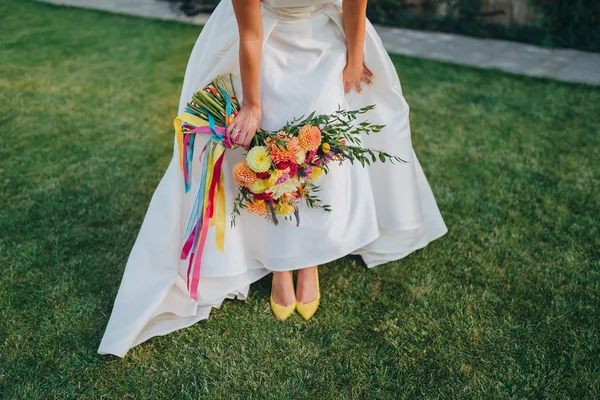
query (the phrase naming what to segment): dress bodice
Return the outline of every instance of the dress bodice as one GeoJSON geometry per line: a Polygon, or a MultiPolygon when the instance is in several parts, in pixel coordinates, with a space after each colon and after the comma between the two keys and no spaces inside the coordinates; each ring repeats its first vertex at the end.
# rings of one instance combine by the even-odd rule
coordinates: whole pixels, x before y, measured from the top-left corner
{"type": "Polygon", "coordinates": [[[309,18],[324,11],[331,6],[332,6],[335,0],[261,0],[264,9],[266,9],[268,14],[277,19],[287,21],[291,21],[309,18]]]}
{"type": "Polygon", "coordinates": [[[332,0],[261,0],[262,3],[269,7],[275,7],[273,8],[282,7],[294,7],[313,6],[322,5],[335,2],[332,0]]]}

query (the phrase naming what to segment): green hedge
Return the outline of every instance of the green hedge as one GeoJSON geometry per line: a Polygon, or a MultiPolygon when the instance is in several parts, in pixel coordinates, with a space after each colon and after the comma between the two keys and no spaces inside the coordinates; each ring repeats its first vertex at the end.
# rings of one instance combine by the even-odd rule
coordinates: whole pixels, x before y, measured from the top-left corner
{"type": "Polygon", "coordinates": [[[600,0],[538,0],[536,2],[544,17],[542,20],[545,35],[544,39],[551,45],[566,47],[580,48],[585,50],[600,51],[600,0]]]}
{"type": "Polygon", "coordinates": [[[163,0],[170,3],[177,9],[183,13],[187,15],[194,15],[203,12],[208,12],[212,11],[217,4],[218,4],[219,0],[163,0]]]}
{"type": "MultiPolygon", "coordinates": [[[[485,22],[483,17],[480,0],[426,0],[423,5],[423,12],[418,15],[414,13],[415,0],[369,0],[367,14],[371,22],[414,29],[431,30],[481,37],[513,40],[551,47],[566,47],[592,51],[600,51],[600,0],[529,0],[537,13],[536,22],[522,26],[507,26],[485,22]],[[450,11],[445,17],[437,16],[434,11],[442,4],[450,11]]],[[[220,0],[165,0],[174,4],[188,14],[209,10],[220,0]]]]}
{"type": "Polygon", "coordinates": [[[521,26],[508,26],[484,22],[480,0],[428,0],[423,6],[423,12],[417,16],[413,10],[414,0],[370,0],[367,13],[370,20],[377,23],[414,29],[433,30],[479,37],[506,39],[536,44],[551,47],[566,47],[592,51],[600,51],[600,0],[530,0],[537,15],[536,22],[521,26]],[[435,11],[439,5],[445,5],[450,11],[446,17],[436,16],[435,11]]]}

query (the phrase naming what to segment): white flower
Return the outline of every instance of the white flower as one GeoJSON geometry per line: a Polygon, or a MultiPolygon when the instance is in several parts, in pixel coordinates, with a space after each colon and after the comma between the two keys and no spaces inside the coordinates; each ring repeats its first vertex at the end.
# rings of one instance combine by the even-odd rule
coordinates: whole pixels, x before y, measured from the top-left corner
{"type": "Polygon", "coordinates": [[[293,192],[297,191],[297,187],[301,184],[297,178],[292,178],[270,188],[267,192],[272,193],[274,199],[278,199],[286,193],[293,192]]]}

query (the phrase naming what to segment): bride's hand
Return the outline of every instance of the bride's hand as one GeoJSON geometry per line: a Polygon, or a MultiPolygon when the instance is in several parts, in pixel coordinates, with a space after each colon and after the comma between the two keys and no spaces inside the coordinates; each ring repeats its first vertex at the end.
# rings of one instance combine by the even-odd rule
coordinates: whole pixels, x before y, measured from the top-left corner
{"type": "Polygon", "coordinates": [[[261,110],[259,107],[247,106],[242,106],[241,110],[238,113],[233,120],[228,126],[226,131],[226,135],[233,143],[243,147],[248,151],[250,143],[260,126],[261,116],[261,110]]]}
{"type": "Polygon", "coordinates": [[[359,93],[361,93],[361,82],[364,82],[371,86],[372,80],[374,77],[373,73],[368,69],[364,63],[362,65],[358,64],[354,65],[347,64],[343,72],[344,91],[347,93],[353,88],[359,93]]]}

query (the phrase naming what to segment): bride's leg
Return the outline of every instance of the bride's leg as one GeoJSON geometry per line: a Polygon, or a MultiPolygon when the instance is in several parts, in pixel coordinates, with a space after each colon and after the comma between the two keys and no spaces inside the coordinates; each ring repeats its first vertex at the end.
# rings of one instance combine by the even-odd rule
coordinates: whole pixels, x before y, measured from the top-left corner
{"type": "Polygon", "coordinates": [[[310,302],[316,299],[318,293],[317,278],[316,272],[317,266],[312,266],[314,267],[310,267],[298,270],[297,276],[296,289],[296,298],[298,302],[305,304],[310,302]]]}
{"type": "Polygon", "coordinates": [[[296,300],[294,290],[292,275],[291,271],[285,271],[283,272],[273,272],[273,279],[272,294],[273,300],[276,304],[284,306],[288,306],[294,304],[296,300]]]}

